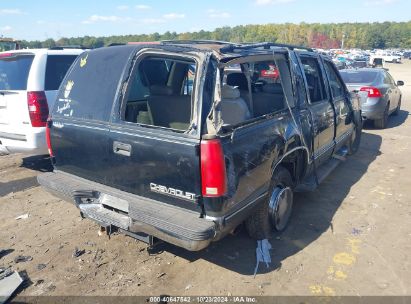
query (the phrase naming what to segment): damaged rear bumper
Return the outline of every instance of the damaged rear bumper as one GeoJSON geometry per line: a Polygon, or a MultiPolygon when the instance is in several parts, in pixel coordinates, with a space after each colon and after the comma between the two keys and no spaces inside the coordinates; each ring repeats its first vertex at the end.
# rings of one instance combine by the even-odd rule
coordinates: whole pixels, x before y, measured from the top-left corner
{"type": "Polygon", "coordinates": [[[214,222],[199,217],[198,213],[132,194],[84,179],[64,172],[55,171],[50,173],[46,173],[38,175],[38,182],[49,192],[64,200],[72,202],[79,208],[82,215],[92,219],[103,226],[114,226],[133,233],[144,233],[191,251],[197,251],[206,248],[216,236],[216,226],[214,222]]]}

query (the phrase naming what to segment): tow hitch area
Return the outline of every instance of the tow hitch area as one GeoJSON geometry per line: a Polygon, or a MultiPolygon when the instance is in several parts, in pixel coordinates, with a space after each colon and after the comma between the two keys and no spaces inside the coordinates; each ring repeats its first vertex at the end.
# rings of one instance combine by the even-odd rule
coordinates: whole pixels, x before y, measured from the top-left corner
{"type": "Polygon", "coordinates": [[[125,234],[149,245],[149,250],[162,241],[160,241],[152,236],[142,232],[133,232],[129,231],[131,222],[131,219],[126,212],[128,209],[128,205],[126,201],[120,200],[117,199],[117,203],[115,204],[110,200],[111,196],[96,191],[88,190],[77,190],[72,193],[75,202],[80,211],[81,216],[84,218],[89,218],[94,220],[101,226],[99,232],[105,232],[110,239],[111,234],[118,232],[125,234]]]}
{"type": "Polygon", "coordinates": [[[132,232],[121,229],[118,229],[118,231],[125,234],[129,236],[145,243],[148,245],[148,251],[149,251],[153,250],[156,246],[164,242],[158,239],[151,235],[141,232],[132,232]]]}
{"type": "Polygon", "coordinates": [[[92,203],[90,204],[80,204],[79,207],[81,213],[83,217],[87,217],[92,219],[99,223],[101,226],[105,227],[110,226],[114,226],[125,230],[129,229],[131,222],[130,217],[127,215],[121,214],[117,212],[110,210],[106,208],[101,204],[96,204],[92,203]]]}
{"type": "Polygon", "coordinates": [[[99,231],[99,235],[103,235],[105,233],[109,238],[110,239],[111,234],[116,233],[121,233],[131,237],[147,244],[148,246],[148,251],[155,251],[155,246],[160,244],[164,242],[160,240],[151,235],[141,232],[133,232],[126,230],[120,228],[115,226],[110,225],[108,226],[101,226],[99,231]]]}

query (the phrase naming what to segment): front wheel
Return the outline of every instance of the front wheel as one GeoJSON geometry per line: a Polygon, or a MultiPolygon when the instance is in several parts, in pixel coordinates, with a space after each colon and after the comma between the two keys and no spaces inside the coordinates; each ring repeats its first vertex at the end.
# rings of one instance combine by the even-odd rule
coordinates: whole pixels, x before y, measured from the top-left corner
{"type": "Polygon", "coordinates": [[[283,231],[287,226],[291,215],[293,202],[293,193],[292,188],[293,182],[289,171],[283,167],[279,166],[276,169],[272,179],[268,198],[246,221],[246,228],[250,237],[260,240],[269,238],[272,234],[273,231],[283,231]]]}

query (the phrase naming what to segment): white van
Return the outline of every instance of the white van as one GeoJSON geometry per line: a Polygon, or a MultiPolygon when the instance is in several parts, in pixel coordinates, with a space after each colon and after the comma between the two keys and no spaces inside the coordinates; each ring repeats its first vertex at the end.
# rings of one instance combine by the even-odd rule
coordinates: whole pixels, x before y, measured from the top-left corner
{"type": "Polygon", "coordinates": [[[0,154],[23,153],[34,155],[48,154],[45,136],[46,125],[49,109],[53,106],[59,86],[69,68],[78,55],[82,53],[83,49],[56,48],[52,49],[27,49],[12,51],[0,52],[0,154]]]}

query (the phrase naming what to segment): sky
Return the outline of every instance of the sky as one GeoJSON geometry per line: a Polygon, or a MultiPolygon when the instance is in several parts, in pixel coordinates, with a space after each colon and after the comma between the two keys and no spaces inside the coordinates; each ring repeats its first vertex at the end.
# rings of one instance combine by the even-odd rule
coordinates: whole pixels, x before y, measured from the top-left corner
{"type": "Polygon", "coordinates": [[[0,0],[0,36],[23,40],[44,40],[49,38],[58,39],[63,37],[102,36],[136,34],[148,34],[156,32],[163,33],[167,31],[188,32],[203,30],[213,30],[218,27],[252,24],[281,23],[289,22],[294,23],[304,22],[309,23],[320,22],[318,23],[405,21],[411,21],[411,0],[274,0],[181,0],[177,1],[157,0],[118,0],[114,1],[104,0],[74,0],[68,1],[34,0],[25,0],[13,1],[0,0]]]}

